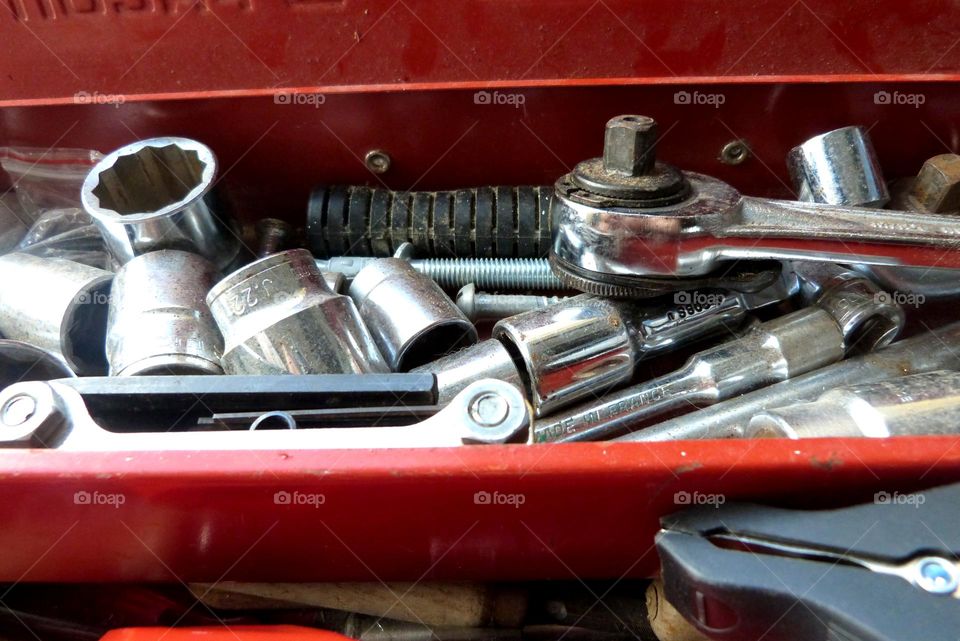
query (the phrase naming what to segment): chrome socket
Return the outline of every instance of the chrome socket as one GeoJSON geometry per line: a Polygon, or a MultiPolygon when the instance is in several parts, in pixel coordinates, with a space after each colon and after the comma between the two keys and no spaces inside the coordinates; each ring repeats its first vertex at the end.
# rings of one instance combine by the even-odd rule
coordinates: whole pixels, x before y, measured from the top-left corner
{"type": "Polygon", "coordinates": [[[494,326],[493,335],[502,341],[522,369],[536,417],[545,416],[580,399],[602,395],[631,381],[637,363],[728,328],[736,328],[747,317],[747,306],[740,295],[716,291],[701,303],[691,304],[680,303],[655,305],[584,295],[569,298],[557,304],[503,319],[494,326]]]}
{"type": "Polygon", "coordinates": [[[195,254],[180,251],[164,250],[138,256],[123,266],[116,275],[109,313],[106,345],[111,376],[211,374],[223,374],[220,362],[223,349],[223,341],[205,301],[206,294],[218,278],[218,271],[211,262],[195,254]]]}
{"type": "Polygon", "coordinates": [[[478,336],[475,326],[433,280],[415,270],[407,261],[396,258],[383,258],[375,261],[361,270],[354,279],[349,289],[349,295],[356,303],[382,353],[393,371],[407,371],[477,342],[478,336]]]}
{"type": "Polygon", "coordinates": [[[62,357],[76,373],[86,375],[100,375],[107,371],[107,363],[104,348],[110,290],[114,275],[110,272],[71,261],[57,258],[44,258],[22,253],[13,253],[0,256],[0,331],[5,337],[29,343],[62,357]]]}
{"type": "Polygon", "coordinates": [[[788,169],[800,201],[849,206],[882,207],[888,202],[890,197],[874,150],[868,134],[860,127],[848,126],[818,135],[791,149],[787,156],[788,169]]]}
{"type": "Polygon", "coordinates": [[[53,353],[21,341],[5,339],[0,339],[0,389],[21,381],[44,381],[75,377],[74,373],[61,357],[53,353]]]}
{"type": "Polygon", "coordinates": [[[352,300],[331,291],[309,251],[299,249],[281,252],[258,260],[232,273],[213,287],[206,299],[226,342],[222,363],[227,374],[271,374],[382,373],[390,371],[352,300]]]}
{"type": "Polygon", "coordinates": [[[238,256],[241,244],[232,220],[214,207],[212,188],[216,178],[218,163],[210,147],[193,140],[176,137],[162,137],[135,142],[110,153],[94,166],[84,181],[81,191],[82,204],[100,230],[113,257],[121,265],[146,252],[167,249],[195,252],[213,262],[218,269],[228,268],[238,256]]]}

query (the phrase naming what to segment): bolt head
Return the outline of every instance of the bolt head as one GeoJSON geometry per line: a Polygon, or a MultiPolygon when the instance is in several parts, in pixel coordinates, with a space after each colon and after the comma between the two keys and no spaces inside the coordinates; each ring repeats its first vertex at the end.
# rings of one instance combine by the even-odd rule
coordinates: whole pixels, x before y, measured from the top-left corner
{"type": "Polygon", "coordinates": [[[914,183],[910,193],[911,198],[920,210],[934,213],[942,213],[960,210],[960,155],[952,154],[942,154],[928,159],[923,165],[914,183]]]}
{"type": "Polygon", "coordinates": [[[469,319],[474,320],[476,313],[476,287],[474,283],[469,283],[460,289],[456,297],[456,305],[469,319]]]}
{"type": "Polygon", "coordinates": [[[655,147],[658,131],[656,121],[650,117],[638,115],[621,115],[610,120],[606,125],[603,158],[603,166],[606,171],[626,176],[637,177],[651,172],[655,164],[655,147]]]}
{"type": "Polygon", "coordinates": [[[471,400],[469,407],[470,416],[477,424],[486,427],[495,427],[503,423],[509,414],[510,408],[508,400],[502,396],[494,392],[483,392],[471,400]]]}

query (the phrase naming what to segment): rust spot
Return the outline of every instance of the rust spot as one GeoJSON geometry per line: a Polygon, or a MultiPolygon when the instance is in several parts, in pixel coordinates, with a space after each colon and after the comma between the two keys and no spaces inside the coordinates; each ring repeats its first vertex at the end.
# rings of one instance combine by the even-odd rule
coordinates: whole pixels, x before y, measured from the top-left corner
{"type": "Polygon", "coordinates": [[[843,462],[835,454],[831,454],[829,458],[825,459],[820,459],[815,456],[811,457],[810,463],[814,467],[820,468],[829,471],[839,467],[843,465],[843,462]]]}
{"type": "Polygon", "coordinates": [[[675,468],[675,471],[678,475],[693,471],[702,467],[703,467],[703,464],[699,462],[694,461],[675,468]]]}

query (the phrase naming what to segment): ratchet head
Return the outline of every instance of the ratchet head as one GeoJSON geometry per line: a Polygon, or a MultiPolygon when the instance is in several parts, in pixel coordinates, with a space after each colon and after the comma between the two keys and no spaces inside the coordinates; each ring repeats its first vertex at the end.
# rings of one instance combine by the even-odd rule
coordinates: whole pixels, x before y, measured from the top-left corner
{"type": "Polygon", "coordinates": [[[729,287],[730,283],[683,281],[684,277],[706,275],[700,260],[687,266],[677,246],[689,238],[694,240],[704,230],[718,227],[725,212],[736,206],[740,199],[738,191],[721,181],[702,175],[683,171],[655,160],[656,123],[652,118],[638,115],[623,115],[611,119],[606,126],[603,156],[583,161],[556,183],[551,206],[553,237],[551,260],[555,272],[568,286],[598,295],[620,297],[649,296],[698,287],[729,287]]]}

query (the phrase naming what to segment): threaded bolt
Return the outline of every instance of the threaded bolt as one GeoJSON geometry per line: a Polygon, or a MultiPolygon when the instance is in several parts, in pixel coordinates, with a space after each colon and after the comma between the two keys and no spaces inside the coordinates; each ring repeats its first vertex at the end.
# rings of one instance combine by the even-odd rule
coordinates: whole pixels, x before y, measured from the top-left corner
{"type": "Polygon", "coordinates": [[[456,304],[470,320],[498,320],[561,302],[566,297],[550,296],[493,294],[477,291],[475,284],[471,283],[463,287],[457,294],[456,304]]]}
{"type": "MultiPolygon", "coordinates": [[[[404,243],[397,250],[395,257],[409,260],[414,269],[432,278],[444,289],[456,290],[472,283],[478,288],[500,290],[558,290],[566,288],[553,273],[547,259],[501,258],[443,258],[411,259],[407,249],[408,243],[404,243]]],[[[378,258],[370,257],[340,256],[316,260],[320,271],[337,271],[343,273],[348,279],[352,278],[364,267],[378,258]]]]}

